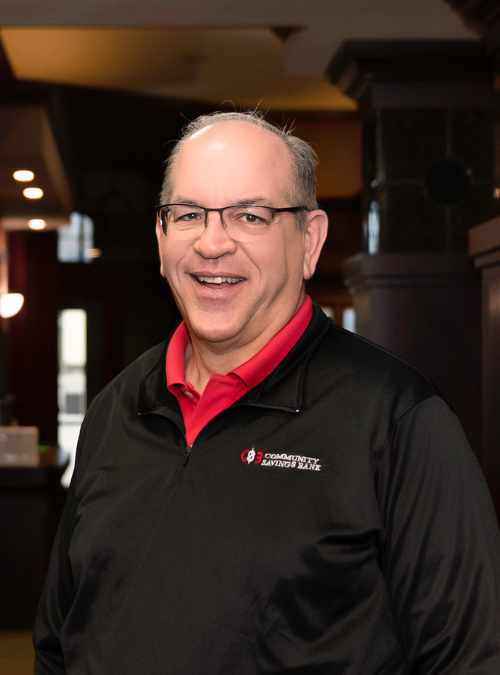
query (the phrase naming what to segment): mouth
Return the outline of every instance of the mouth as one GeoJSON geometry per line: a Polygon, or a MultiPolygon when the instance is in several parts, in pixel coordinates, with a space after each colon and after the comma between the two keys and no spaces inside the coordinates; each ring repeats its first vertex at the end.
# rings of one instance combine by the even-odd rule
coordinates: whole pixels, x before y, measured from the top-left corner
{"type": "Polygon", "coordinates": [[[211,284],[217,285],[228,284],[235,285],[245,280],[241,277],[215,276],[201,276],[193,275],[196,280],[201,284],[206,285],[211,284]]]}

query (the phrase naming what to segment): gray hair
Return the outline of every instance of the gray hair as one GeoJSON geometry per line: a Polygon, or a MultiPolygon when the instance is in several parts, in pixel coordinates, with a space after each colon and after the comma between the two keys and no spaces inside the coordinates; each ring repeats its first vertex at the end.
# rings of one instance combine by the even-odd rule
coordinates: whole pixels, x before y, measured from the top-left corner
{"type": "MultiPolygon", "coordinates": [[[[172,197],[172,184],[171,180],[174,164],[185,142],[197,132],[204,128],[217,124],[228,122],[244,122],[265,129],[278,136],[283,142],[290,153],[291,163],[291,182],[287,192],[287,197],[293,206],[306,206],[309,211],[317,208],[315,168],[318,162],[317,155],[310,145],[296,136],[292,136],[292,129],[281,128],[270,123],[263,118],[263,114],[257,111],[247,112],[216,112],[212,114],[200,116],[188,124],[183,130],[182,135],[173,148],[171,154],[167,160],[160,199],[162,204],[169,203],[172,197]]],[[[307,214],[300,211],[296,216],[298,227],[302,227],[306,222],[307,214]]]]}

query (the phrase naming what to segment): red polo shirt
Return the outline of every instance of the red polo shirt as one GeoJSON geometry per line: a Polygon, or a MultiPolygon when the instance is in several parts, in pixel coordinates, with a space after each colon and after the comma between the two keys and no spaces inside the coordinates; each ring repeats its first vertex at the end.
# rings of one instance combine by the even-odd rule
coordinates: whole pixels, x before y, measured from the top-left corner
{"type": "Polygon", "coordinates": [[[287,324],[256,354],[250,359],[225,375],[213,373],[210,378],[201,396],[198,392],[185,378],[185,350],[190,338],[185,322],[182,322],[173,335],[168,347],[166,360],[167,386],[170,392],[174,394],[179,402],[185,425],[187,444],[191,446],[202,428],[217,414],[231,405],[248,391],[264,380],[278,365],[285,357],[303,334],[312,316],[312,301],[307,295],[302,306],[287,324]]]}

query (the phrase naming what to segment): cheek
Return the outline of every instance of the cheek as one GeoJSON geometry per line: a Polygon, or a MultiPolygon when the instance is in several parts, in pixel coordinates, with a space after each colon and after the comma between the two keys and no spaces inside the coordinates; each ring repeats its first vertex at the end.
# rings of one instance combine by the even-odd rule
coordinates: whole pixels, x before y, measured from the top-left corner
{"type": "Polygon", "coordinates": [[[175,285],[178,281],[178,268],[185,252],[180,250],[176,246],[171,244],[169,245],[165,242],[162,246],[160,254],[162,271],[164,277],[169,281],[170,285],[175,285]]]}
{"type": "Polygon", "coordinates": [[[295,237],[291,240],[280,240],[272,249],[268,257],[268,265],[274,276],[286,282],[296,282],[298,278],[301,282],[303,278],[303,271],[304,249],[301,238],[295,237]]]}
{"type": "Polygon", "coordinates": [[[269,279],[277,279],[282,278],[287,275],[293,260],[296,254],[296,247],[281,237],[275,236],[265,241],[250,245],[246,243],[245,248],[246,254],[251,262],[260,273],[260,276],[269,279]]]}

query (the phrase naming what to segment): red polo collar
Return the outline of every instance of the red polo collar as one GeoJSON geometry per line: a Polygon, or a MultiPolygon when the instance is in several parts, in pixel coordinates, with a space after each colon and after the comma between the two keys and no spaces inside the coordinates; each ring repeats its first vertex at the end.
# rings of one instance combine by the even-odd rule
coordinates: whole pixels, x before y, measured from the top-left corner
{"type": "Polygon", "coordinates": [[[190,338],[185,322],[181,323],[173,335],[168,347],[166,360],[167,386],[170,392],[175,395],[179,403],[185,424],[187,444],[191,446],[200,431],[213,417],[230,406],[250,389],[256,386],[270,374],[286,356],[302,335],[312,317],[312,301],[307,295],[302,306],[287,324],[256,354],[250,359],[225,375],[212,374],[201,396],[185,378],[185,350],[190,338]]]}

